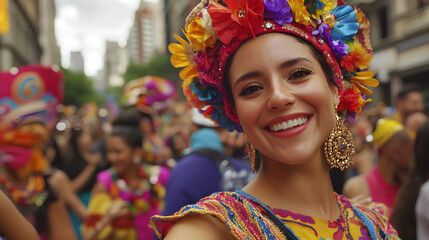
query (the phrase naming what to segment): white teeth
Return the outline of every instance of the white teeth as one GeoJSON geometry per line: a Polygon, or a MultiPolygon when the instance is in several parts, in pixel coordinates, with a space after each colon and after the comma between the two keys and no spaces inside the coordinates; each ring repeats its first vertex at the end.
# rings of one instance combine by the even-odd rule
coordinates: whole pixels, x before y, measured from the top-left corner
{"type": "Polygon", "coordinates": [[[304,117],[300,117],[295,119],[275,124],[274,123],[271,127],[270,125],[270,130],[275,132],[284,130],[298,126],[306,123],[308,119],[305,115],[304,117]]]}

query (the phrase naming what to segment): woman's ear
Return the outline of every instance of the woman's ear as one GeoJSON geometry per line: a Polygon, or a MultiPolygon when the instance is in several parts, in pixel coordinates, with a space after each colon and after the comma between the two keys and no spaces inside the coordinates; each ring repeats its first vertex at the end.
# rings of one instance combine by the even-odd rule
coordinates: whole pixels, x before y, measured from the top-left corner
{"type": "Polygon", "coordinates": [[[330,85],[330,89],[332,94],[332,99],[335,106],[338,106],[340,101],[339,93],[338,88],[338,87],[334,85],[330,85]]]}

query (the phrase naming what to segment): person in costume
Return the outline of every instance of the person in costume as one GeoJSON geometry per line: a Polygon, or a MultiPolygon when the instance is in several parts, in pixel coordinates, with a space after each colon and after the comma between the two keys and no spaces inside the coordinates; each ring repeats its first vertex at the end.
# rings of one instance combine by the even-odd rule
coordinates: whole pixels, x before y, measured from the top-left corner
{"type": "Polygon", "coordinates": [[[56,106],[61,103],[63,93],[61,72],[52,68],[39,65],[28,65],[20,68],[5,72],[0,72],[0,77],[2,84],[0,91],[0,122],[4,125],[0,131],[0,161],[2,168],[0,175],[0,189],[13,201],[20,212],[36,229],[42,239],[75,239],[67,213],[66,207],[61,195],[57,194],[51,183],[55,183],[54,179],[58,179],[57,175],[62,173],[51,169],[42,151],[49,137],[49,129],[55,121],[56,111],[56,106]]]}
{"type": "Polygon", "coordinates": [[[351,198],[359,196],[371,197],[374,202],[381,203],[387,206],[389,215],[395,203],[396,197],[403,182],[407,179],[413,146],[413,142],[410,136],[401,124],[395,120],[387,119],[380,119],[377,123],[376,127],[373,133],[373,139],[372,143],[377,147],[378,160],[376,165],[371,171],[364,175],[360,175],[349,179],[344,188],[344,195],[351,198]]]}
{"type": "Polygon", "coordinates": [[[110,169],[100,172],[97,177],[97,182],[92,191],[92,195],[88,209],[88,216],[85,221],[82,230],[83,239],[119,239],[130,240],[137,239],[141,240],[148,239],[153,239],[153,233],[148,225],[150,218],[162,210],[165,193],[165,185],[169,176],[169,170],[161,166],[153,166],[141,162],[141,157],[143,154],[142,146],[143,138],[138,129],[138,118],[134,121],[126,120],[123,116],[119,116],[113,123],[114,127],[107,142],[107,158],[112,166],[110,169]]]}
{"type": "Polygon", "coordinates": [[[124,87],[124,97],[126,101],[126,106],[130,106],[136,109],[141,115],[140,128],[145,138],[143,144],[144,155],[143,159],[149,163],[161,165],[171,165],[170,163],[174,164],[172,152],[170,148],[166,146],[163,140],[163,135],[161,131],[163,130],[162,112],[166,110],[173,102],[177,95],[175,89],[174,84],[168,80],[160,77],[152,76],[147,76],[130,81],[124,87]]]}
{"type": "Polygon", "coordinates": [[[369,38],[369,22],[361,11],[340,1],[318,0],[314,1],[292,0],[226,0],[222,1],[204,0],[189,15],[184,33],[189,42],[177,37],[181,44],[172,44],[169,48],[172,53],[172,65],[186,68],[179,73],[184,80],[183,89],[189,103],[202,111],[204,115],[230,130],[244,131],[249,147],[249,157],[256,174],[255,179],[241,190],[233,192],[219,192],[200,200],[197,204],[185,206],[172,216],[156,216],[151,219],[151,226],[160,239],[356,239],[398,239],[396,232],[379,211],[354,203],[334,192],[329,174],[330,167],[345,168],[349,166],[354,153],[351,134],[344,125],[343,119],[351,122],[369,100],[366,96],[372,92],[363,85],[378,86],[378,81],[372,78],[375,73],[366,70],[369,66],[372,54],[369,38]]]}
{"type": "Polygon", "coordinates": [[[429,181],[429,149],[427,144],[429,141],[429,121],[425,121],[418,129],[414,144],[414,153],[413,166],[410,172],[407,180],[402,186],[398,194],[396,201],[390,220],[392,224],[398,232],[399,236],[404,240],[424,239],[428,239],[429,235],[428,229],[429,223],[428,224],[429,215],[428,217],[429,181]]]}
{"type": "MultiPolygon", "coordinates": [[[[102,157],[100,153],[92,153],[93,140],[89,131],[85,126],[82,120],[77,118],[71,121],[71,126],[64,135],[68,135],[68,139],[66,145],[64,146],[59,145],[54,159],[51,164],[66,173],[68,178],[71,180],[71,190],[77,194],[84,207],[87,207],[90,199],[90,193],[96,182],[96,177],[99,172],[106,169],[101,166],[102,157]]],[[[82,222],[85,218],[85,214],[79,213],[75,213],[75,209],[70,209],[69,214],[77,236],[81,239],[80,229],[82,222]]]]}

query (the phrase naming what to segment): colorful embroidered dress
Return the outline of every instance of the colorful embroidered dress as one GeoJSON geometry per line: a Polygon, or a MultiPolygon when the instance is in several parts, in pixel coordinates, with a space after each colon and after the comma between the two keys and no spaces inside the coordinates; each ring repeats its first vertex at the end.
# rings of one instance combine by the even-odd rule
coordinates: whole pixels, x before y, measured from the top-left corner
{"type": "Polygon", "coordinates": [[[241,240],[272,239],[308,239],[327,240],[354,239],[358,240],[375,239],[399,239],[395,230],[380,213],[362,206],[352,203],[343,196],[336,195],[338,204],[342,212],[341,217],[337,220],[333,221],[296,214],[286,210],[271,209],[244,192],[240,191],[234,192],[219,192],[203,199],[196,204],[183,207],[179,212],[172,216],[154,216],[151,220],[151,226],[159,238],[163,239],[174,224],[176,222],[186,215],[195,214],[210,215],[216,217],[225,224],[232,235],[237,239],[241,240]],[[283,229],[278,226],[283,224],[287,227],[283,229]],[[276,219],[282,222],[275,223],[276,219]],[[275,217],[269,215],[272,213],[275,217]]]}
{"type": "Polygon", "coordinates": [[[129,189],[125,180],[118,178],[117,174],[114,168],[100,172],[97,177],[98,182],[102,183],[107,188],[107,193],[94,195],[90,201],[88,209],[89,215],[86,219],[83,228],[95,227],[109,207],[112,201],[124,201],[128,202],[127,212],[125,216],[117,218],[101,231],[96,239],[112,239],[133,240],[137,239],[142,240],[149,239],[153,239],[153,232],[148,226],[150,218],[154,215],[160,213],[162,209],[165,193],[165,186],[168,180],[169,175],[169,171],[166,167],[141,166],[139,172],[140,176],[143,180],[141,185],[138,189],[134,190],[129,189]]]}

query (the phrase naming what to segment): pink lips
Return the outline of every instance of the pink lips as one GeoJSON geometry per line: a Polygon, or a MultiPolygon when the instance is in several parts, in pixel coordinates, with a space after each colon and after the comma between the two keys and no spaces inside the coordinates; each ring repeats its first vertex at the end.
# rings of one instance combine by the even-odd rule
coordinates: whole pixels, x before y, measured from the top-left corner
{"type": "Polygon", "coordinates": [[[265,125],[264,129],[268,132],[276,137],[283,138],[291,138],[299,134],[305,130],[311,120],[311,116],[307,113],[293,113],[282,117],[276,118],[270,121],[266,124],[265,125]],[[272,125],[283,122],[287,122],[289,120],[298,118],[300,117],[305,117],[308,119],[307,122],[301,125],[295,127],[291,129],[282,131],[274,132],[270,131],[269,129],[272,125]]]}

